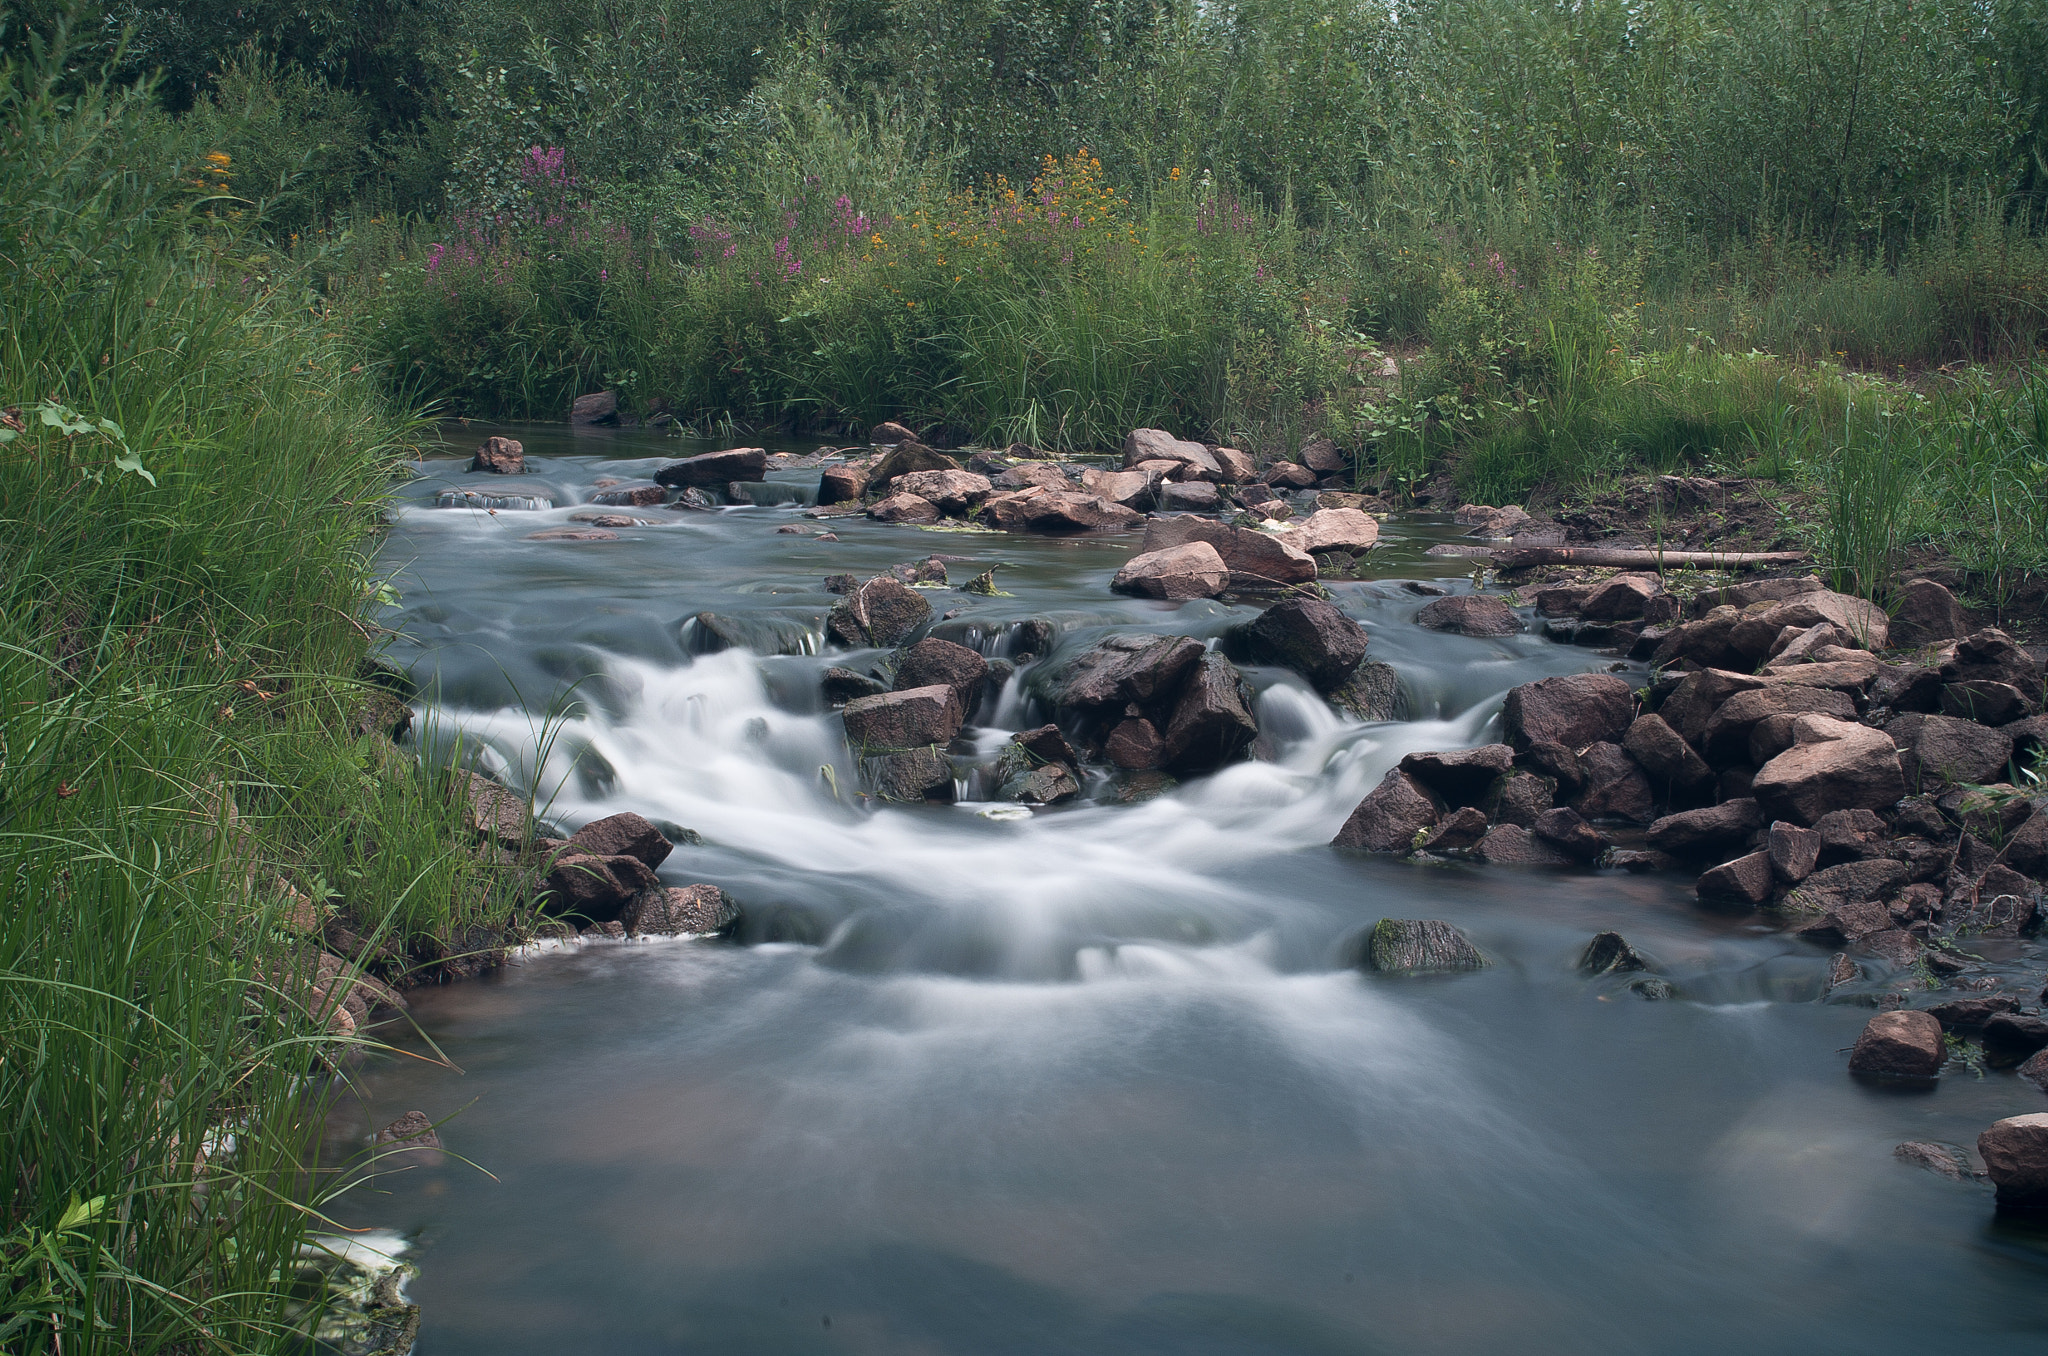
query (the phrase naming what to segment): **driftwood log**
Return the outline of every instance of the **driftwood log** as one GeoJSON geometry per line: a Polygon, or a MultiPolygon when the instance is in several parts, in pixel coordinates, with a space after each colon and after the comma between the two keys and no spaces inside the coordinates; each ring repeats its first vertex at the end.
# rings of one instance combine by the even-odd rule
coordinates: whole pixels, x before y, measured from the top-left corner
{"type": "Polygon", "coordinates": [[[1682,551],[1585,547],[1554,547],[1498,548],[1493,553],[1496,567],[1503,570],[1543,565],[1575,565],[1663,570],[1669,568],[1716,569],[1737,569],[1796,564],[1809,559],[1808,553],[1797,551],[1753,552],[1682,551]]]}

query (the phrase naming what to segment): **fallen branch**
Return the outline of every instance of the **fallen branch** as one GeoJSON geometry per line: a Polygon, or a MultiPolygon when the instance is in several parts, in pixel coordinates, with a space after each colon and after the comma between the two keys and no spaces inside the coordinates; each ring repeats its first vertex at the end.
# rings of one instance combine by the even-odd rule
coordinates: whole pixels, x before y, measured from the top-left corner
{"type": "Polygon", "coordinates": [[[1494,553],[1497,568],[1504,570],[1543,565],[1576,565],[1663,570],[1667,568],[1734,569],[1796,564],[1811,558],[1803,551],[1752,552],[1670,551],[1589,547],[1530,547],[1497,549],[1494,553]]]}

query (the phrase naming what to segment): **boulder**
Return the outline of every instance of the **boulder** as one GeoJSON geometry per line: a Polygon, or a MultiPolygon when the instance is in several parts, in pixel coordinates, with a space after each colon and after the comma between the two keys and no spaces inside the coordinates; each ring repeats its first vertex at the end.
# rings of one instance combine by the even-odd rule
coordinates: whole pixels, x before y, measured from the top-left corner
{"type": "Polygon", "coordinates": [[[1297,455],[1301,464],[1322,477],[1345,470],[1346,460],[1334,441],[1326,436],[1318,436],[1304,442],[1297,455]]]}
{"type": "Polygon", "coordinates": [[[1552,780],[1530,772],[1514,770],[1499,778],[1488,789],[1477,805],[1497,824],[1513,824],[1526,828],[1533,824],[1537,816],[1552,808],[1556,786],[1552,780]]]}
{"type": "Polygon", "coordinates": [[[1815,652],[1815,659],[1825,662],[1800,663],[1768,670],[1768,677],[1775,682],[1833,690],[1863,698],[1887,667],[1864,651],[1844,651],[1830,647],[1823,647],[1815,652]]]}
{"type": "Polygon", "coordinates": [[[1905,783],[1896,746],[1882,731],[1825,716],[1803,715],[1794,722],[1795,745],[1761,768],[1752,782],[1753,794],[1767,815],[1809,826],[1830,810],[1846,808],[1877,808],[1891,805],[1904,795],[1905,783]]]}
{"type": "Polygon", "coordinates": [[[1782,632],[1772,646],[1769,667],[1773,668],[1814,661],[1818,650],[1829,647],[1847,647],[1854,639],[1832,623],[1820,623],[1803,630],[1789,628],[1782,632]]]}
{"type": "Polygon", "coordinates": [[[1506,696],[1503,719],[1509,743],[1520,752],[1538,742],[1555,743],[1573,751],[1599,741],[1609,741],[1623,737],[1634,716],[1634,694],[1626,680],[1611,674],[1584,674],[1553,677],[1515,687],[1506,696]]]}
{"type": "Polygon", "coordinates": [[[1910,871],[1902,864],[1884,858],[1838,864],[1819,870],[1810,875],[1786,896],[1781,904],[1788,913],[1822,913],[1872,902],[1883,903],[1908,883],[1910,871]]]}
{"type": "Polygon", "coordinates": [[[488,778],[467,770],[457,769],[452,775],[451,791],[464,802],[463,820],[467,828],[484,842],[513,849],[524,845],[531,830],[531,816],[527,800],[488,778]]]}
{"type": "Polygon", "coordinates": [[[1006,468],[992,478],[992,491],[1018,491],[1033,488],[1041,488],[1070,493],[1081,490],[1056,466],[1041,464],[1028,464],[1006,468]]]}
{"type": "Polygon", "coordinates": [[[1475,808],[1467,806],[1454,810],[1420,840],[1417,851],[1437,854],[1467,851],[1478,844],[1490,827],[1487,815],[1475,808]]]}
{"type": "Polygon", "coordinates": [[[617,918],[620,910],[633,895],[658,883],[652,870],[636,857],[624,855],[603,857],[571,850],[555,856],[542,883],[545,909],[551,913],[572,913],[598,922],[617,918]]]}
{"type": "Polygon", "coordinates": [[[499,436],[487,438],[481,443],[468,466],[468,471],[504,474],[518,474],[524,472],[523,446],[519,441],[499,436]]]}
{"type": "MultiPolygon", "coordinates": [[[[1368,638],[1361,626],[1330,601],[1296,594],[1266,609],[1258,618],[1241,628],[1232,638],[1249,662],[1286,667],[1302,675],[1321,692],[1334,692],[1350,680],[1367,653],[1368,638]]],[[[1195,543],[1178,550],[1208,549],[1205,543],[1195,543]]]]}
{"type": "Polygon", "coordinates": [[[2048,1052],[2036,1052],[2020,1065],[2016,1071],[2019,1076],[2044,1092],[2048,1092],[2048,1052]]]}
{"type": "Polygon", "coordinates": [[[943,750],[935,746],[925,746],[862,759],[862,775],[875,796],[883,801],[909,803],[930,801],[951,802],[956,794],[952,767],[943,750]]]}
{"type": "Polygon", "coordinates": [[[734,481],[765,481],[768,454],[761,448],[734,448],[694,456],[660,467],[652,477],[657,484],[671,489],[720,487],[734,481]]]}
{"type": "Polygon", "coordinates": [[[1980,1134],[1976,1146],[1995,1189],[1999,1208],[2031,1212],[2048,1211],[2048,1111],[2001,1119],[1980,1134]]]}
{"type": "Polygon", "coordinates": [[[1570,748],[1553,740],[1534,739],[1525,747],[1517,748],[1516,764],[1552,780],[1557,789],[1575,793],[1583,784],[1584,775],[1576,753],[1570,748]]]}
{"type": "Polygon", "coordinates": [[[1774,641],[1787,628],[1804,630],[1823,622],[1830,623],[1872,649],[1884,648],[1888,637],[1888,619],[1883,609],[1867,600],[1823,590],[1802,593],[1745,616],[1731,631],[1729,644],[1748,657],[1759,660],[1767,656],[1774,641]]]}
{"type": "Polygon", "coordinates": [[[2008,1012],[1991,1015],[1983,1024],[1983,1044],[1991,1063],[1998,1067],[2010,1067],[2020,1064],[2036,1052],[2048,1047],[2048,1022],[2037,1016],[2008,1012]]]}
{"type": "Polygon", "coordinates": [[[2019,690],[2028,701],[2039,701],[2042,695],[2041,665],[2008,634],[1995,628],[1985,628],[1957,642],[1953,655],[1941,665],[1941,678],[1948,684],[1987,682],[2004,684],[2019,690]]]}
{"type": "Polygon", "coordinates": [[[1738,798],[1712,806],[1671,814],[1657,820],[1650,826],[1645,839],[1650,847],[1679,856],[1712,854],[1732,845],[1742,843],[1764,823],[1759,805],[1754,799],[1738,798]]]}
{"type": "Polygon", "coordinates": [[[1849,1071],[1855,1074],[1910,1078],[1936,1078],[1946,1058],[1940,1023],[1925,1011],[1899,1010],[1879,1013],[1869,1019],[1849,1058],[1849,1071]]]}
{"type": "Polygon", "coordinates": [[[1062,803],[1079,795],[1081,788],[1072,771],[1064,764],[1052,763],[1027,771],[1004,782],[998,793],[1003,799],[1018,803],[1046,805],[1062,803]]]}
{"type": "Polygon", "coordinates": [[[1665,697],[1657,711],[1682,737],[1697,747],[1703,742],[1710,720],[1736,693],[1769,687],[1776,679],[1712,668],[1686,674],[1665,697]]]}
{"type": "Polygon", "coordinates": [[[1611,621],[1642,618],[1646,602],[1662,592],[1661,582],[1655,575],[1633,574],[1620,574],[1592,586],[1580,603],[1578,613],[1583,619],[1591,621],[1611,621]]]}
{"type": "Polygon", "coordinates": [[[1131,558],[1119,569],[1109,585],[1114,592],[1167,600],[1218,597],[1227,587],[1231,572],[1213,546],[1205,542],[1195,541],[1178,546],[1143,553],[1131,558]]]}
{"type": "Polygon", "coordinates": [[[1258,736],[1258,725],[1251,712],[1252,694],[1233,665],[1221,654],[1205,651],[1199,658],[1180,695],[1162,735],[1161,766],[1180,774],[1211,771],[1243,755],[1258,736]]]}
{"type": "Polygon", "coordinates": [[[827,667],[821,677],[821,694],[828,703],[836,705],[862,697],[875,695],[889,690],[887,685],[875,678],[841,667],[827,667]]]}
{"type": "Polygon", "coordinates": [[[1222,505],[1222,498],[1213,484],[1201,480],[1166,484],[1158,493],[1159,506],[1162,511],[1177,513],[1208,513],[1217,511],[1222,505]]]}
{"type": "Polygon", "coordinates": [[[1889,644],[1898,647],[1915,647],[1943,642],[1963,635],[1967,623],[1960,605],[1949,590],[1932,580],[1916,579],[1909,582],[1900,593],[1898,609],[1890,620],[1889,644]]]}
{"type": "Polygon", "coordinates": [[[893,686],[895,691],[904,692],[943,684],[954,693],[964,719],[971,719],[977,709],[989,672],[988,662],[978,651],[935,637],[926,637],[903,652],[893,686]]]}
{"type": "Polygon", "coordinates": [[[1484,968],[1489,962],[1456,927],[1438,920],[1412,920],[1380,919],[1369,932],[1361,949],[1364,967],[1382,973],[1404,975],[1457,972],[1484,968]]]}
{"type": "MultiPolygon", "coordinates": [[[[1160,476],[1145,470],[1106,471],[1090,467],[1083,471],[1081,486],[1086,492],[1138,511],[1143,511],[1152,507],[1160,482],[1160,476]]],[[[1213,506],[1214,490],[1211,486],[1210,491],[1213,506]]],[[[1022,488],[1022,486],[1006,486],[1003,488],[1022,488]]]]}
{"type": "Polygon", "coordinates": [[[598,426],[615,425],[620,422],[619,403],[615,392],[597,392],[579,396],[572,401],[568,422],[573,426],[598,426]]]}
{"type": "Polygon", "coordinates": [[[1128,717],[1116,725],[1105,740],[1103,752],[1115,766],[1128,770],[1147,770],[1159,767],[1162,756],[1163,742],[1158,730],[1151,721],[1142,717],[1128,717]]]}
{"type": "Polygon", "coordinates": [[[2033,704],[2023,690],[2012,684],[1983,679],[1946,683],[1940,691],[1939,710],[1946,715],[1990,726],[1999,726],[2015,722],[2032,712],[2033,704]]]}
{"type": "Polygon", "coordinates": [[[1727,616],[1705,618],[1683,623],[1675,627],[1658,642],[1648,659],[1653,668],[1662,668],[1688,663],[1707,669],[1725,669],[1744,664],[1746,659],[1728,641],[1738,619],[1731,610],[1727,616]]]}
{"type": "Polygon", "coordinates": [[[738,906],[715,885],[696,884],[682,887],[654,887],[639,892],[621,910],[619,921],[629,935],[717,934],[729,930],[741,918],[738,906]]]}
{"type": "Polygon", "coordinates": [[[1765,848],[1774,873],[1781,882],[1797,884],[1810,876],[1817,867],[1822,844],[1821,835],[1815,830],[1775,820],[1768,829],[1765,848]]]}
{"type": "Polygon", "coordinates": [[[928,601],[918,592],[890,576],[877,576],[853,587],[826,617],[827,638],[847,647],[894,647],[930,620],[932,610],[928,601]]]}
{"type": "Polygon", "coordinates": [[[1740,610],[1761,602],[1777,602],[1811,593],[1826,592],[1825,584],[1816,576],[1810,574],[1801,577],[1752,580],[1703,591],[1695,597],[1692,606],[1697,614],[1704,615],[1717,607],[1727,606],[1740,610]]]}
{"type": "Polygon", "coordinates": [[[1027,531],[1059,535],[1129,527],[1141,521],[1141,514],[1096,495],[1037,487],[990,496],[983,504],[983,515],[994,525],[1008,531],[1027,531]]]}
{"type": "Polygon", "coordinates": [[[988,478],[963,470],[933,470],[912,472],[898,476],[891,487],[895,495],[914,495],[934,505],[947,515],[964,516],[991,493],[992,486],[988,478]]]}
{"type": "Polygon", "coordinates": [[[1667,795],[1696,795],[1712,785],[1715,775],[1713,770],[1658,714],[1640,715],[1629,727],[1622,741],[1622,747],[1640,765],[1651,781],[1667,795]]]}
{"type": "Polygon", "coordinates": [[[869,436],[870,443],[877,446],[894,446],[904,443],[920,443],[919,436],[906,426],[896,421],[884,421],[872,427],[869,436]]]}
{"type": "Polygon", "coordinates": [[[869,475],[865,468],[848,465],[826,467],[821,473],[816,502],[820,507],[844,503],[858,503],[865,491],[869,475]]]}
{"type": "Polygon", "coordinates": [[[1225,479],[1221,466],[1204,444],[1179,439],[1161,429],[1137,429],[1128,434],[1123,445],[1123,466],[1128,469],[1146,461],[1160,460],[1174,462],[1187,469],[1177,478],[1207,480],[1220,482],[1225,479]]]}
{"type": "Polygon", "coordinates": [[[1204,518],[1183,516],[1149,520],[1141,550],[1148,553],[1198,540],[1214,547],[1232,573],[1234,588],[1312,583],[1317,578],[1314,559],[1273,535],[1204,518]]]}
{"type": "Polygon", "coordinates": [[[896,691],[850,701],[841,711],[849,744],[857,749],[888,750],[943,744],[951,740],[963,723],[961,704],[953,688],[942,683],[896,691]]]}
{"type": "Polygon", "coordinates": [[[1249,482],[1256,478],[1255,462],[1247,453],[1234,448],[1218,446],[1208,449],[1222,470],[1224,483],[1241,484],[1249,482]]]}
{"type": "Polygon", "coordinates": [[[1696,890],[1703,903],[1738,903],[1754,907],[1767,902],[1776,886],[1768,852],[1758,850],[1710,869],[1698,879],[1696,890]]]}
{"type": "Polygon", "coordinates": [[[658,868],[671,852],[673,847],[667,838],[653,823],[633,812],[620,812],[591,822],[575,832],[569,840],[570,850],[604,858],[623,855],[635,857],[650,868],[658,868]]]}
{"type": "Polygon", "coordinates": [[[1999,863],[2024,874],[2038,878],[2048,877],[2048,814],[2036,812],[2008,837],[1998,859],[1999,863]]]}
{"type": "Polygon", "coordinates": [[[905,584],[930,583],[942,585],[948,583],[948,571],[945,561],[934,555],[923,560],[901,563],[890,568],[890,574],[905,584]]]}
{"type": "Polygon", "coordinates": [[[962,469],[955,459],[916,442],[906,441],[882,457],[870,468],[869,487],[885,493],[890,491],[896,479],[913,473],[962,469]]]}
{"type": "Polygon", "coordinates": [[[1534,836],[1576,860],[1589,863],[1598,860],[1610,845],[1607,839],[1575,810],[1565,807],[1556,807],[1537,816],[1530,828],[1534,836]]]}
{"type": "Polygon", "coordinates": [[[1056,724],[1047,724],[1031,730],[1020,732],[1012,736],[1012,740],[1037,764],[1059,763],[1078,769],[1080,759],[1056,724]]]}
{"type": "Polygon", "coordinates": [[[1589,976],[1654,971],[1655,967],[1617,932],[1607,931],[1595,935],[1581,955],[1577,967],[1581,973],[1589,976]]]}
{"type": "Polygon", "coordinates": [[[1760,721],[1770,716],[1825,715],[1840,721],[1853,721],[1858,713],[1853,699],[1841,692],[1807,686],[1775,685],[1733,693],[1707,721],[1700,742],[1705,761],[1718,768],[1745,762],[1751,730],[1760,721]]]}
{"type": "Polygon", "coordinates": [[[1515,824],[1495,824],[1473,851],[1473,855],[1491,863],[1507,865],[1565,866],[1574,864],[1574,859],[1548,842],[1538,838],[1529,830],[1515,824]]]}
{"type": "Polygon", "coordinates": [[[899,493],[888,496],[868,508],[868,515],[878,521],[914,525],[928,525],[937,523],[941,517],[940,508],[915,494],[899,493]]]}
{"type": "Polygon", "coordinates": [[[1637,763],[1617,744],[1601,741],[1589,746],[1578,754],[1582,777],[1581,787],[1571,800],[1572,807],[1589,819],[1616,819],[1647,824],[1654,818],[1654,793],[1647,777],[1637,763]]]}
{"type": "Polygon", "coordinates": [[[1389,771],[1378,786],[1360,802],[1332,841],[1335,846],[1379,852],[1408,852],[1421,834],[1434,827],[1443,817],[1444,807],[1435,794],[1398,767],[1389,771]]]}
{"type": "Polygon", "coordinates": [[[644,507],[666,503],[667,491],[656,485],[643,485],[605,489],[593,494],[590,500],[591,504],[613,507],[644,507]]]}
{"type": "Polygon", "coordinates": [[[1438,598],[1423,607],[1414,618],[1417,624],[1431,630],[1475,637],[1495,637],[1515,634],[1523,628],[1507,599],[1496,595],[1466,594],[1438,598]]]}
{"type": "Polygon", "coordinates": [[[1889,721],[1883,728],[1896,744],[1906,785],[1914,793],[1960,783],[1979,784],[2001,780],[2013,750],[2013,737],[2007,732],[1949,716],[1908,713],[1889,721]]]}
{"type": "Polygon", "coordinates": [[[1311,554],[1336,550],[1357,553],[1371,549],[1378,541],[1380,528],[1377,520],[1361,510],[1346,508],[1324,508],[1317,511],[1301,522],[1277,534],[1284,541],[1301,551],[1311,554]]]}
{"type": "Polygon", "coordinates": [[[1423,784],[1448,804],[1455,806],[1475,806],[1482,800],[1490,789],[1512,766],[1512,750],[1503,743],[1447,752],[1419,752],[1406,755],[1399,764],[1400,769],[1423,784]]]}
{"type": "Polygon", "coordinates": [[[1944,1030],[1967,1034],[1980,1031],[1990,1019],[2001,1014],[2017,1013],[2020,1005],[2018,999],[2011,995],[1999,994],[1961,997],[1934,1004],[1925,1009],[1939,1020],[1944,1030]]]}
{"type": "Polygon", "coordinates": [[[1468,504],[1458,508],[1453,514],[1454,522],[1474,528],[1467,536],[1498,540],[1510,539],[1534,521],[1524,508],[1513,506],[1497,508],[1484,505],[1468,504]]]}
{"type": "Polygon", "coordinates": [[[1330,704],[1362,721],[1376,722],[1403,718],[1406,710],[1406,697],[1397,671],[1391,665],[1378,661],[1368,660],[1360,664],[1349,681],[1326,695],[1330,704]]]}
{"type": "Polygon", "coordinates": [[[1201,642],[1185,636],[1113,635],[1062,663],[1043,680],[1040,691],[1055,710],[1088,710],[1133,704],[1149,709],[1171,701],[1206,650],[1201,642]]]}

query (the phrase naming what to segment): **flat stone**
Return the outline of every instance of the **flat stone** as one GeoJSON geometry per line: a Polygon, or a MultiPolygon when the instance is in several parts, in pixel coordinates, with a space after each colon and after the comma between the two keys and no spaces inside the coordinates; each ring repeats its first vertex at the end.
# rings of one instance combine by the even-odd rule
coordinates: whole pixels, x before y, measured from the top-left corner
{"type": "Polygon", "coordinates": [[[942,469],[906,473],[896,478],[891,487],[895,495],[913,495],[934,505],[945,515],[964,516],[992,492],[991,482],[985,477],[967,471],[942,469]]]}
{"type": "Polygon", "coordinates": [[[1357,553],[1372,549],[1379,539],[1380,529],[1378,522],[1369,514],[1358,509],[1344,508],[1323,508],[1312,514],[1299,524],[1278,534],[1282,540],[1309,554],[1337,550],[1357,553]]]}
{"type": "Polygon", "coordinates": [[[1530,828],[1535,836],[1577,861],[1590,863],[1599,859],[1610,845],[1607,839],[1575,810],[1567,807],[1556,807],[1537,816],[1530,828]]]}
{"type": "Polygon", "coordinates": [[[660,467],[653,476],[655,484],[673,489],[721,487],[732,481],[765,481],[768,454],[761,448],[734,448],[694,456],[660,467]]]}
{"type": "Polygon", "coordinates": [[[1275,535],[1195,516],[1152,518],[1147,524],[1142,550],[1147,553],[1198,541],[1212,545],[1230,570],[1234,587],[1282,586],[1314,582],[1317,574],[1314,559],[1275,535]]]}
{"type": "Polygon", "coordinates": [[[2018,1012],[2020,1004],[2017,998],[2008,994],[1961,997],[1930,1005],[1926,1010],[1938,1020],[1945,1030],[1966,1034],[1981,1031],[1987,1022],[1996,1016],[2018,1012]]]}
{"type": "Polygon", "coordinates": [[[1620,574],[1590,587],[1577,610],[1581,617],[1588,620],[1609,621],[1643,617],[1646,602],[1663,591],[1661,583],[1654,575],[1620,574]]]}
{"type": "Polygon", "coordinates": [[[1123,464],[1127,469],[1146,461],[1162,460],[1174,462],[1186,467],[1197,478],[1219,482],[1225,479],[1221,466],[1205,445],[1176,437],[1167,431],[1154,428],[1132,430],[1126,437],[1123,447],[1123,464]]]}
{"type": "Polygon", "coordinates": [[[1135,511],[1097,495],[1035,487],[1026,490],[992,495],[982,504],[983,515],[994,525],[1008,531],[1026,531],[1054,535],[1068,535],[1135,526],[1143,518],[1135,511]]]}
{"type": "Polygon", "coordinates": [[[878,501],[867,509],[868,516],[878,521],[911,525],[929,525],[937,523],[942,515],[937,505],[917,495],[898,492],[878,501]]]}
{"type": "Polygon", "coordinates": [[[1119,569],[1109,585],[1114,592],[1167,600],[1217,597],[1227,589],[1231,572],[1212,545],[1198,541],[1134,556],[1119,569]]]}
{"type": "Polygon", "coordinates": [[[1062,663],[1043,680],[1039,690],[1054,709],[1092,710],[1101,707],[1134,705],[1150,709],[1172,700],[1206,650],[1200,641],[1184,636],[1112,635],[1062,663]]]}
{"type": "Polygon", "coordinates": [[[1222,505],[1221,497],[1214,484],[1204,481],[1166,483],[1158,492],[1157,497],[1160,509],[1165,512],[1202,513],[1216,512],[1222,505]]]}
{"type": "Polygon", "coordinates": [[[1678,855],[1709,853],[1728,845],[1742,842],[1763,823],[1761,809],[1754,799],[1740,798],[1722,802],[1718,805],[1675,813],[1656,820],[1650,827],[1645,839],[1652,848],[1678,855]]]}
{"type": "Polygon", "coordinates": [[[1893,1156],[1908,1165],[1932,1172],[1951,1181],[1962,1181],[1969,1175],[1968,1166],[1953,1148],[1931,1142],[1909,1141],[1897,1145],[1893,1151],[1893,1156]]]}
{"type": "Polygon", "coordinates": [[[1910,871],[1903,864],[1885,859],[1872,859],[1839,864],[1816,871],[1784,898],[1783,906],[1790,913],[1820,913],[1870,901],[1884,902],[1909,882],[1910,871]]]}

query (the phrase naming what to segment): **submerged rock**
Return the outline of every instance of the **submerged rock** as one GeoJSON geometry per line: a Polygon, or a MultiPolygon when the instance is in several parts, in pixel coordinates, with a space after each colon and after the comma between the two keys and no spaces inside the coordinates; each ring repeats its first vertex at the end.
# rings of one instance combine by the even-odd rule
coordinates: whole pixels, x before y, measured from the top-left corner
{"type": "Polygon", "coordinates": [[[761,448],[735,448],[698,455],[665,465],[655,472],[653,479],[657,485],[673,489],[692,488],[717,488],[734,481],[765,481],[768,454],[761,448]]]}
{"type": "Polygon", "coordinates": [[[1365,967],[1378,972],[1405,976],[1478,970],[1489,964],[1483,956],[1456,927],[1438,920],[1413,920],[1381,919],[1365,937],[1361,960],[1365,967]]]}
{"type": "Polygon", "coordinates": [[[1657,968],[1631,946],[1620,933],[1608,931],[1597,934],[1589,943],[1579,960],[1578,967],[1581,973],[1591,976],[1636,972],[1653,971],[1657,968]]]}

